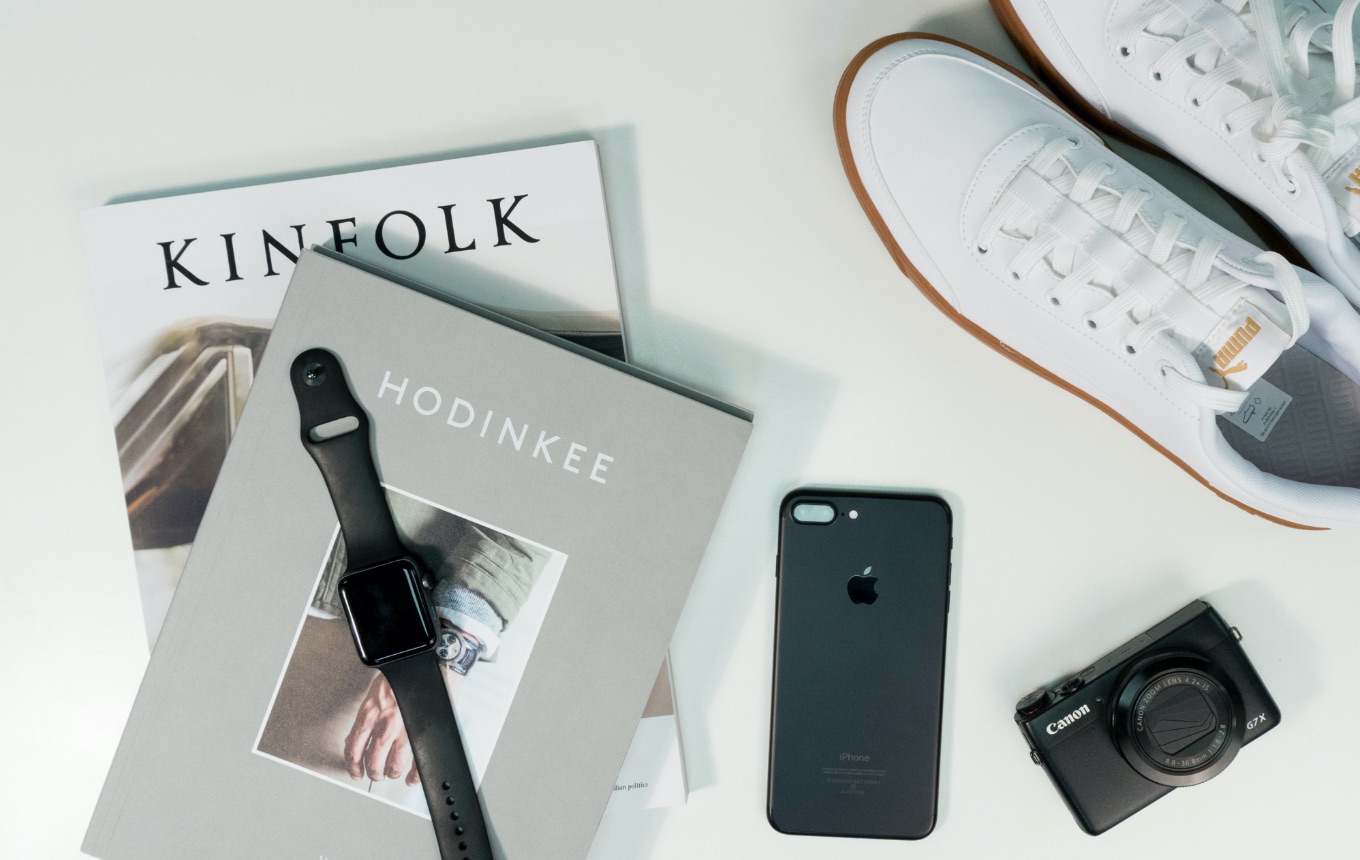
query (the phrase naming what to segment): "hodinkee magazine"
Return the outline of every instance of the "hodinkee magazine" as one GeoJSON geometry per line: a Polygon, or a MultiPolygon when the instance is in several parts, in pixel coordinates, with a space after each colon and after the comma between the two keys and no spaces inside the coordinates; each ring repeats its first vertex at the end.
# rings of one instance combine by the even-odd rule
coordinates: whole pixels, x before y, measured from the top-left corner
{"type": "Polygon", "coordinates": [[[335,511],[315,464],[298,439],[298,410],[286,371],[296,353],[318,347],[335,353],[372,424],[374,458],[411,548],[433,566],[436,614],[476,593],[495,610],[501,641],[495,659],[474,665],[462,687],[450,690],[461,726],[482,723],[483,742],[469,739],[495,846],[502,857],[585,856],[649,702],[666,649],[751,429],[749,414],[620,362],[408,282],[398,282],[331,252],[303,253],[87,834],[85,850],[101,858],[292,856],[417,856],[434,848],[429,822],[405,802],[405,763],[396,740],[380,727],[384,694],[364,672],[351,674],[343,701],[305,693],[331,657],[353,656],[353,645],[338,633],[325,574],[337,568],[335,511]]]}

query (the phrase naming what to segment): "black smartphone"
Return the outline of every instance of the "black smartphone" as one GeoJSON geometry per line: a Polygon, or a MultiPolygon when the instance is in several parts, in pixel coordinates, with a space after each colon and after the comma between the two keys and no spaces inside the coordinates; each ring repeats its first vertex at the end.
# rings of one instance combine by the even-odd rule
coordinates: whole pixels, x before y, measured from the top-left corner
{"type": "Polygon", "coordinates": [[[801,489],[787,495],[781,504],[767,816],[774,829],[790,834],[915,839],[927,836],[934,827],[937,805],[946,628],[950,592],[951,512],[944,500],[934,496],[829,490],[801,489]]]}

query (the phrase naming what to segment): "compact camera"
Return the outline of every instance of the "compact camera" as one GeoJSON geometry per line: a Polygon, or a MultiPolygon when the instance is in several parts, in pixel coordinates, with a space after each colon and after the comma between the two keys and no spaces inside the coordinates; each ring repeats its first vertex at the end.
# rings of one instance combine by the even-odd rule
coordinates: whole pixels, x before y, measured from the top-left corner
{"type": "Polygon", "coordinates": [[[1281,719],[1277,707],[1239,644],[1240,634],[1204,601],[1196,601],[1053,688],[1040,688],[1017,703],[1015,719],[1030,747],[1032,761],[1043,766],[1082,828],[1091,835],[1102,833],[1178,787],[1200,784],[1226,769],[1241,747],[1274,728],[1281,719]]]}

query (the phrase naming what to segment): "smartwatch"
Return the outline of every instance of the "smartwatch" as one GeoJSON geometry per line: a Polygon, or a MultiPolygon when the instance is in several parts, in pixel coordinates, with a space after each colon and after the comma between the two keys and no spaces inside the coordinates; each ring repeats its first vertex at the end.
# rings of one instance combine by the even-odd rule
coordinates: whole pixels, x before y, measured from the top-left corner
{"type": "Polygon", "coordinates": [[[431,817],[442,860],[493,860],[487,828],[436,652],[441,632],[426,595],[431,579],[400,539],[372,458],[369,417],[353,396],[337,356],[325,349],[309,349],[296,356],[289,373],[301,417],[301,442],[320,469],[338,517],[349,563],[338,584],[339,598],[361,663],[382,672],[391,686],[407,732],[431,817]]]}

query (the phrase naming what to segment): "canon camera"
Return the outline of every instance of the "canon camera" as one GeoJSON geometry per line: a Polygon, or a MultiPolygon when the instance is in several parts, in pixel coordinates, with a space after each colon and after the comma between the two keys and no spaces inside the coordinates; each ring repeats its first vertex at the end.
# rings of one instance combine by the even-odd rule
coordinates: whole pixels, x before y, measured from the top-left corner
{"type": "Polygon", "coordinates": [[[1278,725],[1280,712],[1239,644],[1240,636],[1206,602],[1196,601],[1058,685],[1034,691],[1017,704],[1015,718],[1030,747],[1033,761],[1044,767],[1082,828],[1093,835],[1101,833],[1175,789],[1204,782],[1226,769],[1240,748],[1278,725]]]}

